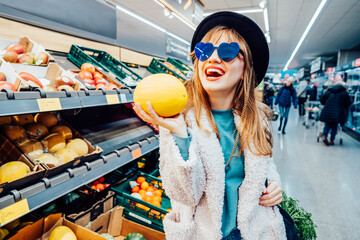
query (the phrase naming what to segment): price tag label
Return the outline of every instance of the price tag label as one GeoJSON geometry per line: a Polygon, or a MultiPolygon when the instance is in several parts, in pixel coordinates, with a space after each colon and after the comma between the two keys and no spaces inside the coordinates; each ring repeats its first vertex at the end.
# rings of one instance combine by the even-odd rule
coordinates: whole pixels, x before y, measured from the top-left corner
{"type": "Polygon", "coordinates": [[[120,94],[120,98],[122,103],[128,102],[127,101],[127,99],[125,94],[120,94]]]}
{"type": "Polygon", "coordinates": [[[0,224],[2,225],[15,219],[29,212],[29,208],[28,204],[27,199],[24,199],[0,210],[0,224]]]}
{"type": "Polygon", "coordinates": [[[134,159],[135,159],[141,156],[142,155],[141,148],[138,148],[132,151],[133,160],[134,159]]]}
{"type": "Polygon", "coordinates": [[[108,104],[118,104],[120,103],[118,95],[114,94],[109,94],[111,95],[106,95],[106,97],[108,104]]]}
{"type": "Polygon", "coordinates": [[[62,109],[61,104],[59,98],[45,98],[43,99],[37,99],[38,106],[40,111],[53,111],[60,110],[62,109]]]}

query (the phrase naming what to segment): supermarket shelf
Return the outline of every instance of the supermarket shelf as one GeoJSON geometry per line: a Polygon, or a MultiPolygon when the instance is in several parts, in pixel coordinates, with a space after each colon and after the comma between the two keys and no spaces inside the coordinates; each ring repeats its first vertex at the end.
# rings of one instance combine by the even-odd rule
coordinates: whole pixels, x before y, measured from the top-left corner
{"type": "Polygon", "coordinates": [[[14,92],[10,90],[4,90],[0,92],[0,116],[16,115],[20,114],[33,113],[44,111],[54,111],[75,109],[108,105],[128,103],[133,102],[133,91],[129,89],[123,89],[119,90],[90,90],[74,91],[44,92],[43,90],[28,92],[14,92]]]}
{"type": "MultiPolygon", "coordinates": [[[[92,162],[87,162],[78,168],[68,169],[63,173],[50,178],[44,178],[38,183],[20,190],[14,190],[4,197],[0,198],[0,227],[32,211],[37,209],[58,198],[84,185],[89,183],[102,176],[136,159],[141,156],[158,148],[159,144],[158,135],[154,135],[136,143],[114,151],[92,162]],[[24,203],[25,201],[25,210],[21,211],[18,209],[17,211],[13,210],[19,206],[16,204],[24,203]]],[[[24,204],[20,205],[24,208],[24,204]]]]}

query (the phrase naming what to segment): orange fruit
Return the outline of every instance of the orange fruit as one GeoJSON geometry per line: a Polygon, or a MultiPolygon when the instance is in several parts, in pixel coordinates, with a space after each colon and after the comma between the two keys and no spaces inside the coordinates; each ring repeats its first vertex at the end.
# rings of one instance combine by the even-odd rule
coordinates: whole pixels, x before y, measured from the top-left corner
{"type": "Polygon", "coordinates": [[[142,182],[141,185],[141,189],[147,190],[149,186],[148,182],[144,181],[146,182],[142,182]]]}
{"type": "Polygon", "coordinates": [[[105,188],[105,186],[101,183],[100,183],[96,185],[97,189],[100,191],[104,190],[105,188]]]}
{"type": "Polygon", "coordinates": [[[161,203],[162,199],[160,196],[153,196],[153,201],[156,201],[161,203]]]}
{"type": "Polygon", "coordinates": [[[153,196],[157,196],[161,197],[162,195],[162,191],[158,189],[156,189],[153,194],[155,195],[153,196]]]}
{"type": "Polygon", "coordinates": [[[153,192],[157,189],[153,186],[149,186],[147,189],[148,192],[153,192]]]}
{"type": "Polygon", "coordinates": [[[140,184],[141,184],[147,180],[143,177],[141,176],[139,177],[138,177],[136,181],[140,184]]]}
{"type": "Polygon", "coordinates": [[[145,195],[146,194],[146,190],[142,189],[140,189],[139,192],[140,195],[145,195]]]}
{"type": "Polygon", "coordinates": [[[161,208],[161,205],[159,201],[152,201],[151,204],[152,204],[160,208],[161,208]]]}
{"type": "Polygon", "coordinates": [[[138,193],[140,189],[139,186],[136,186],[132,188],[131,191],[133,193],[138,193]]]}
{"type": "Polygon", "coordinates": [[[151,203],[153,198],[152,196],[145,195],[144,199],[142,199],[146,202],[151,203]]]}

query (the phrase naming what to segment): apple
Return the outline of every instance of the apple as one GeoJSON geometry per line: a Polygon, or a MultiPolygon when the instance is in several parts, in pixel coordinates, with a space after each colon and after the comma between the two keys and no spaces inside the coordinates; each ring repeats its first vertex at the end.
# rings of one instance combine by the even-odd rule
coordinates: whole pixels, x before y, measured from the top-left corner
{"type": "Polygon", "coordinates": [[[46,64],[48,62],[48,58],[49,58],[47,54],[45,52],[41,52],[37,54],[34,58],[34,63],[38,65],[42,64],[46,64]]]}
{"type": "Polygon", "coordinates": [[[12,83],[4,81],[5,82],[0,82],[0,91],[3,89],[8,89],[14,91],[16,91],[16,89],[14,85],[12,83]]]}
{"type": "Polygon", "coordinates": [[[72,87],[74,85],[74,81],[70,78],[66,76],[58,76],[60,77],[56,78],[54,82],[56,88],[57,87],[58,87],[62,85],[67,85],[72,87]]]}
{"type": "Polygon", "coordinates": [[[107,88],[105,84],[103,83],[98,84],[96,86],[96,90],[102,89],[106,90],[107,88]]]}
{"type": "Polygon", "coordinates": [[[62,85],[58,87],[57,86],[57,91],[62,91],[60,90],[66,89],[70,91],[74,91],[74,90],[71,86],[67,85],[62,85]]]}
{"type": "Polygon", "coordinates": [[[84,71],[80,71],[78,75],[79,78],[83,80],[86,79],[93,79],[93,77],[91,73],[92,72],[84,71]]]}
{"type": "Polygon", "coordinates": [[[17,54],[21,54],[24,53],[25,49],[25,47],[23,45],[19,44],[13,44],[9,45],[6,49],[8,51],[13,51],[17,53],[17,54]]]}
{"type": "Polygon", "coordinates": [[[44,86],[43,89],[44,91],[48,92],[57,91],[57,90],[54,85],[49,84],[49,85],[44,86]]]}
{"type": "Polygon", "coordinates": [[[91,85],[95,85],[95,81],[90,79],[84,79],[83,81],[88,84],[91,85]]]}
{"type": "Polygon", "coordinates": [[[26,64],[33,64],[33,57],[26,53],[21,55],[20,55],[17,60],[17,63],[26,64]]]}
{"type": "Polygon", "coordinates": [[[18,56],[18,54],[14,51],[6,51],[3,57],[3,58],[6,62],[15,63],[16,63],[18,56]]]}
{"type": "Polygon", "coordinates": [[[6,77],[4,73],[2,72],[0,72],[0,82],[5,81],[6,81],[6,77]]]}

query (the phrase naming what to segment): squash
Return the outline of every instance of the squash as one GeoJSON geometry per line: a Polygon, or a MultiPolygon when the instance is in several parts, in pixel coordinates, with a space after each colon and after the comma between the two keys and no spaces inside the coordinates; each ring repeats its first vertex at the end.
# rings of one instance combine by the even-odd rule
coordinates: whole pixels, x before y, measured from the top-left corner
{"type": "Polygon", "coordinates": [[[164,117],[171,117],[176,115],[181,112],[184,108],[187,102],[188,96],[185,87],[180,80],[173,76],[166,74],[160,73],[162,74],[154,74],[144,78],[144,79],[139,82],[135,89],[133,97],[135,103],[139,103],[144,110],[148,112],[146,102],[150,102],[158,115],[164,117]]]}
{"type": "Polygon", "coordinates": [[[128,234],[124,240],[146,240],[146,239],[142,234],[138,233],[131,233],[129,234],[128,234]]]}
{"type": "Polygon", "coordinates": [[[70,228],[66,226],[58,226],[52,231],[49,237],[49,240],[77,240],[77,238],[73,231],[70,228]]]}

